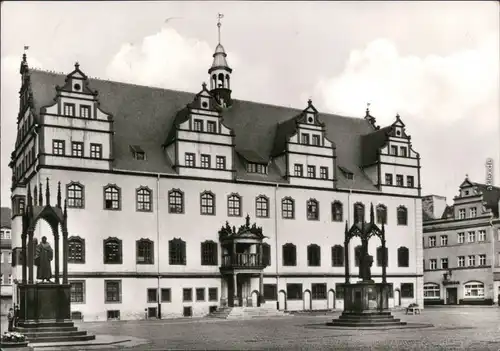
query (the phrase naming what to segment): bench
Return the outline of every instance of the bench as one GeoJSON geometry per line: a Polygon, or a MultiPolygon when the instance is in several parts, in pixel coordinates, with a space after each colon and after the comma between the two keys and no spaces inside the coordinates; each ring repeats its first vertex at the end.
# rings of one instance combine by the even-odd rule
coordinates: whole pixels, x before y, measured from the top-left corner
{"type": "Polygon", "coordinates": [[[407,315],[410,311],[413,315],[416,314],[420,314],[421,311],[420,310],[419,306],[415,304],[410,304],[406,309],[406,313],[407,315]]]}

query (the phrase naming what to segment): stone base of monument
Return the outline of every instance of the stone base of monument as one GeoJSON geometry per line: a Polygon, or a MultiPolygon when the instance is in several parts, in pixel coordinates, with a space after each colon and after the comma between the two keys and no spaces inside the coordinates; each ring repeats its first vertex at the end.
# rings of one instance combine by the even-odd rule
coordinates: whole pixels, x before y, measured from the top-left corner
{"type": "Polygon", "coordinates": [[[326,324],[330,326],[355,327],[382,327],[389,326],[406,325],[406,323],[394,318],[388,308],[388,302],[390,290],[390,285],[386,283],[376,283],[370,280],[368,281],[363,281],[353,284],[343,284],[344,292],[344,310],[341,316],[337,319],[331,320],[333,321],[326,324]]]}
{"type": "Polygon", "coordinates": [[[47,342],[78,341],[94,340],[96,335],[90,335],[85,331],[79,331],[70,318],[70,284],[43,283],[36,284],[19,284],[20,318],[17,326],[14,330],[24,335],[29,343],[47,342]]]}

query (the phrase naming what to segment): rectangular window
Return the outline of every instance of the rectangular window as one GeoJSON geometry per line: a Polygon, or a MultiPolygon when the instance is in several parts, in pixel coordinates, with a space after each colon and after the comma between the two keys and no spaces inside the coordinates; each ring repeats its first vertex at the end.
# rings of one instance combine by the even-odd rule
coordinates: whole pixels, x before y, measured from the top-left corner
{"type": "Polygon", "coordinates": [[[459,244],[461,244],[465,242],[465,233],[461,232],[459,233],[457,233],[457,240],[459,244]]]}
{"type": "Polygon", "coordinates": [[[298,283],[288,283],[287,286],[287,299],[290,300],[302,300],[302,284],[298,283]]]}
{"type": "Polygon", "coordinates": [[[294,167],[294,176],[299,177],[303,177],[303,165],[301,164],[295,164],[294,167]]]}
{"type": "Polygon", "coordinates": [[[458,267],[464,267],[465,265],[465,256],[458,256],[458,262],[457,260],[458,267]]]}
{"type": "Polygon", "coordinates": [[[412,188],[414,187],[414,177],[412,176],[407,176],[407,187],[412,188]]]}
{"type": "Polygon", "coordinates": [[[120,320],[120,310],[107,310],[107,320],[120,320]]]}
{"type": "Polygon", "coordinates": [[[52,147],[53,145],[53,154],[56,155],[64,155],[65,153],[65,141],[63,140],[53,140],[52,147]]]}
{"type": "Polygon", "coordinates": [[[308,165],[307,168],[307,174],[308,178],[316,178],[316,170],[315,166],[312,166],[308,165]]]}
{"type": "Polygon", "coordinates": [[[320,167],[320,178],[323,179],[328,179],[328,168],[326,167],[320,167]]]}
{"type": "Polygon", "coordinates": [[[442,246],[447,246],[448,244],[448,236],[446,235],[441,235],[440,239],[441,245],[442,246]]]}
{"type": "Polygon", "coordinates": [[[486,241],[486,231],[484,230],[479,230],[478,235],[478,241],[482,242],[485,241],[486,241]]]}
{"type": "Polygon", "coordinates": [[[312,284],[311,285],[311,291],[312,299],[315,300],[326,300],[327,296],[327,284],[325,283],[314,283],[312,284]]]}
{"type": "Polygon", "coordinates": [[[318,135],[312,135],[312,145],[316,146],[320,146],[320,136],[318,135]]]}
{"type": "Polygon", "coordinates": [[[486,256],[485,254],[481,254],[480,256],[479,254],[479,266],[486,266],[486,256]]]}
{"type": "Polygon", "coordinates": [[[470,207],[470,217],[473,218],[477,216],[477,211],[476,207],[472,207],[471,209],[470,207]]]}
{"type": "Polygon", "coordinates": [[[218,301],[218,288],[209,288],[208,291],[209,297],[209,301],[218,301]]]}
{"type": "Polygon", "coordinates": [[[161,291],[161,302],[171,302],[171,289],[169,288],[162,288],[161,291]]]}
{"type": "Polygon", "coordinates": [[[75,105],[70,103],[64,103],[64,115],[67,116],[75,116],[75,105]]]}
{"type": "Polygon", "coordinates": [[[475,256],[473,255],[469,255],[468,258],[468,266],[475,266],[476,264],[475,256]]]}
{"type": "Polygon", "coordinates": [[[210,168],[210,155],[202,154],[201,157],[201,167],[204,168],[210,168]]]}
{"type": "Polygon", "coordinates": [[[396,185],[401,187],[404,186],[403,181],[403,175],[398,175],[400,174],[396,175],[396,185]]]}
{"type": "Polygon", "coordinates": [[[102,145],[100,144],[91,143],[90,146],[90,158],[97,159],[101,159],[102,157],[102,145]]]}
{"type": "Polygon", "coordinates": [[[115,280],[105,280],[105,302],[108,303],[117,303],[121,302],[121,281],[115,280]]]}
{"type": "Polygon", "coordinates": [[[72,142],[72,156],[75,157],[83,157],[83,142],[72,142]]]}
{"type": "Polygon", "coordinates": [[[90,118],[90,106],[86,105],[80,105],[80,117],[85,118],[90,118]]]}
{"type": "Polygon", "coordinates": [[[464,219],[466,218],[466,214],[465,209],[460,209],[458,213],[459,213],[459,219],[464,219]]]}
{"type": "Polygon", "coordinates": [[[430,269],[433,270],[437,269],[437,260],[435,259],[430,259],[430,269]]]}
{"type": "Polygon", "coordinates": [[[216,156],[216,168],[218,169],[225,170],[226,168],[226,157],[224,156],[216,156]]]}
{"type": "Polygon", "coordinates": [[[385,184],[388,185],[392,186],[393,184],[393,175],[388,173],[386,173],[385,176],[385,184]]]}
{"type": "Polygon", "coordinates": [[[205,288],[196,288],[196,301],[205,301],[205,288]]]}
{"type": "Polygon", "coordinates": [[[207,124],[207,132],[212,133],[216,133],[216,122],[212,121],[208,121],[207,124]]]}
{"type": "Polygon", "coordinates": [[[196,131],[203,131],[203,121],[199,119],[195,119],[193,123],[193,130],[196,131]]]}
{"type": "Polygon", "coordinates": [[[401,283],[401,298],[414,298],[414,290],[413,283],[401,283]]]}
{"type": "Polygon", "coordinates": [[[448,258],[441,258],[441,269],[448,269],[448,258]]]}
{"type": "Polygon", "coordinates": [[[403,145],[400,149],[401,154],[400,155],[400,156],[405,157],[407,157],[407,147],[403,147],[403,145]]]}
{"type": "Polygon", "coordinates": [[[302,144],[304,144],[309,145],[310,143],[310,135],[308,134],[304,134],[306,133],[302,134],[302,144]]]}
{"type": "Polygon", "coordinates": [[[468,243],[472,243],[475,242],[475,231],[469,231],[468,234],[468,243]]]}
{"type": "Polygon", "coordinates": [[[192,289],[190,288],[184,288],[183,291],[183,302],[192,302],[192,289]]]}
{"type": "Polygon", "coordinates": [[[185,166],[188,167],[195,167],[195,154],[193,153],[185,153],[185,166]]]}
{"type": "Polygon", "coordinates": [[[264,299],[267,300],[277,300],[277,288],[276,284],[264,284],[264,299]]]}
{"type": "Polygon", "coordinates": [[[436,245],[436,237],[434,236],[429,236],[428,240],[429,244],[429,247],[435,247],[436,245]]]}
{"type": "Polygon", "coordinates": [[[150,303],[156,303],[158,298],[157,289],[155,288],[151,288],[147,289],[147,302],[150,303]]]}
{"type": "Polygon", "coordinates": [[[390,149],[390,154],[393,155],[397,156],[398,154],[398,147],[396,146],[391,146],[390,149]]]}

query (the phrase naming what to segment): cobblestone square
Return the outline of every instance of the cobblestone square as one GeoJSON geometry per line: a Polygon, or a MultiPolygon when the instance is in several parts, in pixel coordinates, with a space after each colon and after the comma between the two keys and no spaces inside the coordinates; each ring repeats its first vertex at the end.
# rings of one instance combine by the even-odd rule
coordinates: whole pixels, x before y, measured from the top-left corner
{"type": "Polygon", "coordinates": [[[339,313],[330,313],[326,315],[297,315],[289,317],[268,319],[234,320],[195,319],[93,323],[81,323],[81,327],[92,333],[112,335],[126,335],[148,340],[147,343],[128,348],[116,346],[112,349],[148,350],[195,349],[199,350],[206,349],[242,350],[247,349],[259,350],[270,349],[305,350],[369,350],[491,350],[500,351],[500,308],[492,307],[477,307],[451,308],[441,307],[425,309],[421,315],[405,315],[400,311],[393,312],[394,316],[410,323],[430,323],[435,327],[416,329],[367,330],[332,329],[324,326],[325,322],[338,317],[339,313]]]}

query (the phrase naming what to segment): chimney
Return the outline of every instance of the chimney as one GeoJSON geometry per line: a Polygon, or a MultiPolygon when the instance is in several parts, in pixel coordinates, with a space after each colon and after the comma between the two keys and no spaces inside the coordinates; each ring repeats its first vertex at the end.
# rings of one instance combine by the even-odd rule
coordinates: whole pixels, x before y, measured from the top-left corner
{"type": "Polygon", "coordinates": [[[441,219],[445,210],[447,205],[446,202],[446,197],[442,196],[434,195],[430,195],[422,197],[422,207],[423,211],[427,213],[431,217],[434,219],[441,219]]]}

